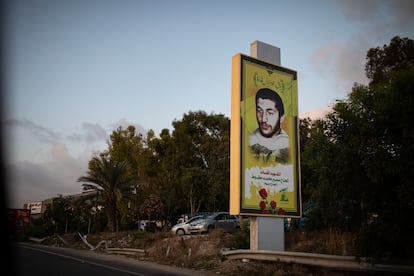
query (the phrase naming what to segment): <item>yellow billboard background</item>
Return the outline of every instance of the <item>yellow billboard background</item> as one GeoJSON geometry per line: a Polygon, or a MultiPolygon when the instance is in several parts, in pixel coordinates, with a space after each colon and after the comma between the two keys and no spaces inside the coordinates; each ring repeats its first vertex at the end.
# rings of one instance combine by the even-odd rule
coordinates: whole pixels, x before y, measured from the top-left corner
{"type": "MultiPolygon", "coordinates": [[[[238,135],[241,141],[237,143],[241,152],[233,156],[240,156],[239,164],[240,169],[235,169],[237,161],[231,156],[232,169],[231,176],[231,205],[238,204],[234,202],[238,198],[240,206],[230,206],[234,211],[238,210],[240,214],[246,214],[253,213],[259,215],[291,216],[300,216],[300,193],[298,127],[298,107],[297,76],[295,71],[266,63],[238,54],[233,59],[234,78],[232,91],[232,110],[239,111],[238,115],[232,111],[232,123],[239,124],[240,128],[232,125],[232,137],[238,135]],[[285,111],[285,118],[281,126],[289,137],[289,158],[287,162],[282,164],[274,160],[267,160],[257,159],[250,149],[247,137],[257,129],[255,94],[260,88],[269,88],[277,92],[282,99],[285,111]],[[268,206],[272,200],[278,206],[274,209],[268,206]],[[260,205],[265,199],[267,205],[264,211],[260,205]],[[262,188],[266,191],[266,199],[263,198],[262,188]],[[235,181],[239,181],[239,189],[235,188],[235,181]],[[239,173],[241,177],[235,177],[233,173],[239,173]],[[232,190],[239,195],[232,195],[232,190]],[[236,70],[239,65],[241,70],[236,70]],[[233,118],[239,115],[239,119],[233,118]]],[[[233,154],[237,149],[232,147],[233,154]]]]}

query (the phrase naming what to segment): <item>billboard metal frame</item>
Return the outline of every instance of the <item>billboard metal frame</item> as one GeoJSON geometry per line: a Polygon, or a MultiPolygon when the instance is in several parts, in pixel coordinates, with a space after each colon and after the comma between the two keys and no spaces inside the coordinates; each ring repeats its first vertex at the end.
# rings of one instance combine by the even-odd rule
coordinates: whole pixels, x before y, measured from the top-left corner
{"type": "Polygon", "coordinates": [[[232,60],[231,132],[230,139],[231,143],[230,150],[230,212],[234,214],[260,216],[285,217],[301,217],[301,192],[300,175],[298,99],[297,72],[293,70],[266,62],[243,54],[235,54],[232,60]],[[289,147],[281,155],[281,151],[273,150],[265,153],[253,151],[248,138],[258,129],[258,120],[256,116],[256,103],[255,96],[257,91],[263,89],[275,91],[280,97],[284,106],[284,117],[280,124],[283,131],[289,138],[289,147]]]}

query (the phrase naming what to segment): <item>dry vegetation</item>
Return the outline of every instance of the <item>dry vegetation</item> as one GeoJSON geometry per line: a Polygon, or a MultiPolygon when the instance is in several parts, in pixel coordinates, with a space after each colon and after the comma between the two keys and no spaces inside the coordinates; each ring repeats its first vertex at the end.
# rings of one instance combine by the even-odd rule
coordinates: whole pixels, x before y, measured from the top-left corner
{"type": "MultiPolygon", "coordinates": [[[[257,272],[266,275],[357,275],[354,273],[350,273],[325,270],[321,268],[277,262],[230,260],[221,255],[221,249],[231,247],[231,235],[218,230],[210,234],[186,236],[176,236],[166,232],[153,233],[132,232],[104,233],[87,236],[88,242],[94,246],[103,240],[107,241],[110,248],[133,248],[145,250],[145,254],[139,254],[128,257],[132,258],[179,267],[189,268],[200,271],[205,271],[217,275],[253,275],[257,272]]],[[[286,232],[285,237],[286,244],[285,251],[307,252],[342,255],[354,255],[354,238],[348,234],[340,234],[334,231],[309,233],[299,232],[286,232]]],[[[78,234],[64,234],[62,238],[67,241],[70,247],[82,249],[90,249],[87,245],[83,243],[78,234]]],[[[60,243],[59,239],[52,237],[43,242],[49,244],[60,243]]]]}
{"type": "Polygon", "coordinates": [[[355,236],[350,233],[341,233],[331,230],[330,231],[314,232],[287,232],[285,235],[286,247],[286,251],[303,252],[317,253],[334,255],[351,256],[356,256],[355,247],[355,236]]]}

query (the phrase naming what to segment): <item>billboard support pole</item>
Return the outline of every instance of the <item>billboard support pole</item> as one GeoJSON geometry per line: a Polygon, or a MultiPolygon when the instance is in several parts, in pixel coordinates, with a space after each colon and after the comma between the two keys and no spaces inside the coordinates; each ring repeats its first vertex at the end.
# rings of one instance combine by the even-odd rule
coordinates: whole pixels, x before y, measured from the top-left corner
{"type": "MultiPolygon", "coordinates": [[[[272,217],[264,217],[252,216],[250,219],[250,250],[262,250],[285,251],[284,225],[284,218],[272,217]]],[[[258,41],[253,41],[250,46],[250,55],[254,58],[270,63],[281,66],[280,48],[258,41]]]]}

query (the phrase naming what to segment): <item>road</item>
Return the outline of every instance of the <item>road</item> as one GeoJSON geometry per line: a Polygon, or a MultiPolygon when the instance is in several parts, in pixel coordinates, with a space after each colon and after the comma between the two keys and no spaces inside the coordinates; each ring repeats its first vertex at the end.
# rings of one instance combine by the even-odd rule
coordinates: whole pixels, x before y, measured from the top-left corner
{"type": "Polygon", "coordinates": [[[184,275],[199,276],[212,275],[207,272],[204,273],[186,269],[182,269],[133,259],[122,256],[111,255],[101,252],[83,250],[18,243],[12,245],[14,255],[15,271],[15,276],[57,276],[80,276],[84,275],[103,276],[127,276],[136,275],[140,276],[163,275],[184,275]]]}

